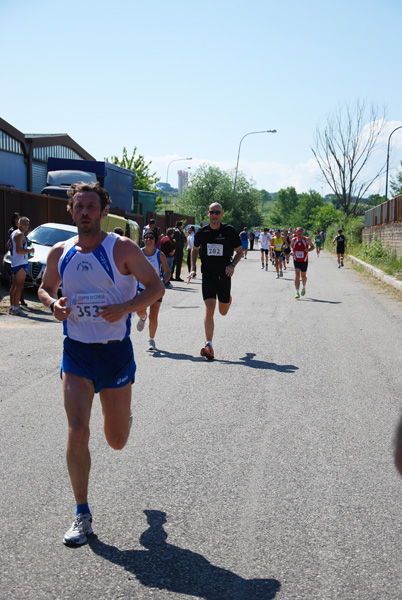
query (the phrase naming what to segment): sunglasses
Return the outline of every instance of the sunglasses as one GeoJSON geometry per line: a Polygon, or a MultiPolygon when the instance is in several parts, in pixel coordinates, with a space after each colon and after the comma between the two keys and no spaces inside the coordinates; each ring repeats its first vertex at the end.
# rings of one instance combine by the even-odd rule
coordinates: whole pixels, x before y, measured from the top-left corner
{"type": "Polygon", "coordinates": [[[209,212],[208,210],[209,214],[213,215],[217,215],[221,214],[221,211],[217,210],[209,210],[209,212]]]}

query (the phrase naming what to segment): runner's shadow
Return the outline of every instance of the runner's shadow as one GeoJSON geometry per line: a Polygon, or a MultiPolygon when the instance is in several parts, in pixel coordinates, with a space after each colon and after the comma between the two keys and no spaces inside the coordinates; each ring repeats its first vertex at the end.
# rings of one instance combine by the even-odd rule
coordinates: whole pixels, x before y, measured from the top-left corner
{"type": "MultiPolygon", "coordinates": [[[[238,361],[234,361],[222,359],[216,359],[212,361],[208,361],[212,364],[216,363],[232,365],[246,366],[254,369],[271,370],[287,373],[292,373],[299,369],[297,366],[291,364],[285,365],[279,365],[274,363],[258,360],[254,360],[255,354],[253,353],[246,353],[245,357],[241,357],[238,361]]],[[[165,350],[157,349],[153,354],[153,358],[167,358],[175,360],[186,360],[194,362],[206,362],[204,357],[190,355],[182,353],[173,353],[165,350]]]]}
{"type": "Polygon", "coordinates": [[[280,588],[280,583],[275,579],[258,579],[246,580],[232,572],[213,565],[201,555],[188,550],[177,547],[166,542],[168,536],[163,527],[166,522],[166,513],[152,510],[144,510],[149,527],[140,537],[140,543],[147,550],[120,550],[116,547],[106,544],[93,535],[89,539],[89,545],[94,553],[113,563],[123,567],[127,572],[131,573],[145,586],[210,600],[268,600],[273,599],[280,588]]]}
{"type": "Polygon", "coordinates": [[[322,303],[335,304],[340,304],[343,302],[337,301],[331,301],[321,300],[314,298],[304,298],[303,300],[305,301],[322,303]]]}

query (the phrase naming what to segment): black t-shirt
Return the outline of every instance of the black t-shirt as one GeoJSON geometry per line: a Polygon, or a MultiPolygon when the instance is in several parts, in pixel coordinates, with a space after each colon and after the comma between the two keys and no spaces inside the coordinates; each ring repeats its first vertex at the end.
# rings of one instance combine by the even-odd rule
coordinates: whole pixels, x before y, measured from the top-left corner
{"type": "Polygon", "coordinates": [[[195,235],[194,246],[200,249],[199,251],[200,255],[202,268],[201,269],[203,273],[209,273],[213,275],[223,275],[226,267],[230,264],[233,255],[234,249],[242,245],[238,234],[232,225],[222,223],[218,229],[213,229],[208,225],[200,229],[195,235]]]}
{"type": "Polygon", "coordinates": [[[344,249],[345,245],[345,236],[342,234],[341,234],[337,236],[337,248],[344,249]]]}

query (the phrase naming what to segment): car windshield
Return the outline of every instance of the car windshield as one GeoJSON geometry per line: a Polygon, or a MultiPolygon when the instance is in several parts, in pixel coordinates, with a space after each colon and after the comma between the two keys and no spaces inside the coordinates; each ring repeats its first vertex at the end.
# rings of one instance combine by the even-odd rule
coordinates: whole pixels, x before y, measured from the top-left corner
{"type": "Polygon", "coordinates": [[[42,245],[51,247],[59,242],[65,241],[77,235],[76,232],[59,229],[48,227],[39,227],[29,234],[28,235],[28,239],[32,242],[42,245]]]}

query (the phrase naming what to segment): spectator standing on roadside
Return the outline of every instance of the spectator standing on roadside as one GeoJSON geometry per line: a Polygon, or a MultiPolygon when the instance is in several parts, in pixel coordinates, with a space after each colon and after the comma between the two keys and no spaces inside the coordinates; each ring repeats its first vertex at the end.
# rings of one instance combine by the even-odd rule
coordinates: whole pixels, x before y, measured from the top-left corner
{"type": "MultiPolygon", "coordinates": [[[[188,274],[192,273],[191,272],[191,257],[192,249],[194,246],[195,228],[192,224],[189,228],[188,233],[189,231],[187,238],[187,260],[188,274]]],[[[196,278],[196,264],[195,266],[195,273],[192,278],[196,278]]]]}
{"type": "Polygon", "coordinates": [[[186,241],[186,237],[182,229],[183,225],[182,221],[176,221],[174,232],[174,238],[176,246],[176,251],[174,257],[174,261],[172,273],[172,279],[181,282],[185,281],[181,278],[181,272],[184,250],[184,245],[186,241]],[[177,276],[173,277],[174,270],[176,275],[177,276]]]}
{"type": "Polygon", "coordinates": [[[148,229],[155,229],[156,227],[156,222],[154,218],[150,219],[148,224],[147,225],[143,227],[142,236],[143,237],[144,237],[145,233],[148,229]]]}
{"type": "Polygon", "coordinates": [[[18,228],[13,231],[10,237],[10,245],[11,271],[12,277],[10,291],[10,307],[9,314],[16,316],[24,316],[25,314],[19,306],[20,299],[28,268],[28,253],[34,253],[34,248],[28,249],[28,242],[26,236],[30,223],[28,217],[19,217],[18,228]]]}
{"type": "MultiPolygon", "coordinates": [[[[160,240],[160,249],[166,257],[167,262],[170,272],[172,272],[175,251],[174,228],[168,228],[166,236],[162,236],[160,240]]],[[[172,284],[169,281],[165,283],[165,288],[173,288],[172,284]]]]}
{"type": "MultiPolygon", "coordinates": [[[[8,238],[6,246],[6,249],[9,250],[10,248],[10,238],[13,232],[18,229],[18,224],[20,217],[20,213],[16,212],[12,215],[11,221],[11,225],[8,231],[8,238]]],[[[25,303],[24,292],[24,286],[21,291],[20,298],[20,305],[26,307],[28,306],[26,302],[25,303]]],[[[12,274],[11,276],[11,282],[12,280],[12,274]]]]}

